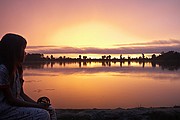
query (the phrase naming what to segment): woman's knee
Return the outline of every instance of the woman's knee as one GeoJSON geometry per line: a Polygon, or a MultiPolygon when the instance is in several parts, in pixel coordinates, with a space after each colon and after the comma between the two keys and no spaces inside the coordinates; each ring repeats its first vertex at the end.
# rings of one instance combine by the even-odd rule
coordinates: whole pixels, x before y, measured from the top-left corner
{"type": "Polygon", "coordinates": [[[38,114],[39,118],[41,116],[42,119],[45,120],[50,120],[50,115],[48,111],[46,110],[42,109],[39,111],[39,116],[38,114]]]}
{"type": "Polygon", "coordinates": [[[50,120],[50,115],[48,111],[46,110],[44,110],[43,114],[45,117],[46,118],[48,119],[46,120],[50,120]]]}

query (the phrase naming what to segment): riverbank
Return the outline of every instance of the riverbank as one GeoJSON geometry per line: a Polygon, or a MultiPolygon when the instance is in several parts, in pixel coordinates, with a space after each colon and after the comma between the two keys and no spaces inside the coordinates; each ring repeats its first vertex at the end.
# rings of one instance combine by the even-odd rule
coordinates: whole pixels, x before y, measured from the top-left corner
{"type": "Polygon", "coordinates": [[[58,120],[180,120],[180,107],[178,106],[174,107],[167,107],[149,108],[144,108],[142,107],[138,108],[124,109],[120,108],[114,109],[58,109],[56,110],[57,114],[58,120]]]}

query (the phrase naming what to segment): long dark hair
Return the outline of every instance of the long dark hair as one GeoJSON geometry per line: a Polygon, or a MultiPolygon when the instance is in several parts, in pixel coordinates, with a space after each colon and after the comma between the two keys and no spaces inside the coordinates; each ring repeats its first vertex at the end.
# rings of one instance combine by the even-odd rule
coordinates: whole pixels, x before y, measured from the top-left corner
{"type": "Polygon", "coordinates": [[[10,77],[13,77],[14,75],[14,73],[18,66],[18,62],[19,62],[21,58],[21,54],[22,54],[21,52],[23,47],[25,48],[27,43],[25,39],[21,36],[16,34],[9,33],[5,35],[4,35],[1,40],[0,43],[0,64],[4,64],[8,70],[10,77]]]}

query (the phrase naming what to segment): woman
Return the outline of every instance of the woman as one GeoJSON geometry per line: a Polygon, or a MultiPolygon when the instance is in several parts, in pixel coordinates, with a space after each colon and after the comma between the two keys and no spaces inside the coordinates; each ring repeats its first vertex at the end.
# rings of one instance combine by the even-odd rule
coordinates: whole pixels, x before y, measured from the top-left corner
{"type": "Polygon", "coordinates": [[[50,115],[48,111],[46,111],[50,109],[48,104],[37,103],[24,93],[22,86],[22,72],[21,65],[24,59],[25,54],[25,50],[27,42],[26,41],[22,36],[16,34],[12,34],[10,33],[5,35],[4,35],[0,42],[0,120],[18,120],[22,119],[26,120],[30,119],[31,120],[41,119],[44,120],[50,120],[50,115]]]}

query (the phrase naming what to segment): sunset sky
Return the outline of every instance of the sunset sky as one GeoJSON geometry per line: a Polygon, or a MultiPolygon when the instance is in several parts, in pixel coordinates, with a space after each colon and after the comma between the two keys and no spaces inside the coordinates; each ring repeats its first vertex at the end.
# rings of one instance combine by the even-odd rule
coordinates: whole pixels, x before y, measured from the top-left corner
{"type": "Polygon", "coordinates": [[[9,32],[17,33],[27,38],[28,44],[27,52],[56,53],[109,53],[107,54],[116,53],[139,53],[143,52],[148,53],[153,53],[171,50],[180,51],[180,0],[0,0],[0,37],[9,32]]]}

